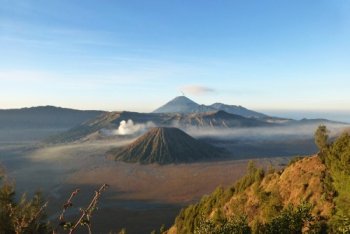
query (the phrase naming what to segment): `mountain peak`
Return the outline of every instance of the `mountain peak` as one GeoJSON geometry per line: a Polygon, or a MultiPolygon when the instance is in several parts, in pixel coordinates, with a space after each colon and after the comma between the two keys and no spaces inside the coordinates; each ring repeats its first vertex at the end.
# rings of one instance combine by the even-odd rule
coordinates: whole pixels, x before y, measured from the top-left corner
{"type": "Polygon", "coordinates": [[[169,102],[180,102],[193,103],[199,105],[192,100],[185,96],[178,96],[176,97],[169,102]]]}
{"type": "Polygon", "coordinates": [[[199,105],[199,104],[184,96],[180,96],[176,97],[164,105],[157,109],[152,112],[154,113],[187,113],[194,112],[194,111],[199,105]]]}
{"type": "Polygon", "coordinates": [[[129,145],[121,149],[113,149],[107,154],[113,155],[116,160],[120,160],[128,162],[137,162],[146,164],[151,163],[165,164],[174,163],[189,162],[217,157],[221,156],[221,151],[213,146],[201,142],[193,138],[178,128],[168,127],[156,127],[151,129],[132,143],[129,145]]]}
{"type": "Polygon", "coordinates": [[[248,118],[262,118],[267,117],[266,115],[246,108],[241,106],[222,104],[224,103],[215,103],[209,106],[207,105],[200,105],[185,96],[178,96],[173,99],[164,105],[153,111],[153,113],[200,113],[220,111],[224,111],[230,114],[239,115],[248,118]]]}

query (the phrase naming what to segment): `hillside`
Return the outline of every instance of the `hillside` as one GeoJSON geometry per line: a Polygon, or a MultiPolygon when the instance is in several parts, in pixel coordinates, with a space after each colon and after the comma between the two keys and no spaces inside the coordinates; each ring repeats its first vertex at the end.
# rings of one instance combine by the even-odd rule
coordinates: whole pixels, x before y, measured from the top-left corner
{"type": "Polygon", "coordinates": [[[138,162],[144,164],[152,163],[165,164],[173,163],[190,162],[219,157],[221,153],[220,150],[210,145],[198,141],[179,129],[166,127],[156,127],[158,128],[153,128],[129,145],[121,149],[114,149],[108,152],[108,154],[113,156],[116,160],[120,160],[128,162],[138,162]]]}
{"type": "Polygon", "coordinates": [[[267,172],[256,168],[251,162],[248,166],[247,174],[233,186],[227,189],[219,188],[211,195],[203,197],[200,202],[183,209],[177,217],[174,225],[167,233],[236,233],[298,233],[302,232],[321,233],[350,233],[350,138],[349,134],[342,134],[334,143],[325,145],[320,154],[298,160],[293,162],[283,170],[277,171],[271,169],[267,172]],[[223,232],[224,228],[231,230],[230,232],[223,232]]]}
{"type": "Polygon", "coordinates": [[[166,121],[169,123],[174,123],[179,126],[183,127],[212,128],[227,128],[250,127],[256,127],[269,126],[273,126],[273,124],[258,120],[259,119],[248,118],[238,115],[228,113],[224,111],[219,110],[219,111],[208,112],[202,113],[193,113],[185,115],[174,115],[166,121]]]}
{"type": "Polygon", "coordinates": [[[151,123],[156,126],[170,127],[175,126],[184,129],[189,127],[202,128],[224,128],[247,127],[268,126],[272,126],[273,124],[255,119],[246,118],[241,116],[230,114],[223,111],[219,111],[202,113],[145,113],[130,112],[124,111],[122,112],[108,112],[101,115],[96,118],[83,123],[67,131],[51,137],[46,140],[47,143],[59,143],[76,141],[84,138],[103,129],[108,129],[113,130],[118,129],[121,121],[132,120],[136,124],[140,124],[147,125],[147,123],[151,123]]]}
{"type": "Polygon", "coordinates": [[[26,108],[16,109],[0,109],[0,129],[19,129],[42,128],[71,128],[77,125],[90,119],[95,118],[105,112],[101,111],[93,111],[95,110],[88,111],[78,110],[58,107],[50,106],[41,106],[37,107],[26,108]]]}
{"type": "Polygon", "coordinates": [[[77,141],[85,138],[92,134],[97,134],[103,130],[114,130],[118,129],[121,121],[133,120],[134,124],[146,124],[147,122],[151,122],[157,125],[161,123],[162,118],[166,118],[166,115],[160,114],[155,114],[141,113],[124,111],[122,112],[108,112],[88,121],[84,122],[79,125],[64,132],[50,137],[45,140],[46,143],[63,143],[77,141]]]}

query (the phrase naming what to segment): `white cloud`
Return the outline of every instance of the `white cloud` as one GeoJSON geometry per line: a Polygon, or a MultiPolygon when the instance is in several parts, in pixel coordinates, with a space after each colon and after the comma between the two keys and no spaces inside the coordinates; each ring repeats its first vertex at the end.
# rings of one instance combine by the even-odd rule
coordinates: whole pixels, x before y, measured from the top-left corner
{"type": "Polygon", "coordinates": [[[215,90],[209,87],[202,86],[198,85],[187,85],[182,87],[181,88],[181,92],[182,90],[185,94],[200,95],[204,95],[206,94],[215,92],[215,90]]]}

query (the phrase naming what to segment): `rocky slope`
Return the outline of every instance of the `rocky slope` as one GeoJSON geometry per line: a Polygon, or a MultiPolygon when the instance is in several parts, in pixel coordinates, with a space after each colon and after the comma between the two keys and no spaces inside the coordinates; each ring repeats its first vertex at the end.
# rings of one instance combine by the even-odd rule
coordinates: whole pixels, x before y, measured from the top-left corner
{"type": "Polygon", "coordinates": [[[108,154],[113,156],[116,160],[120,160],[128,162],[138,162],[144,164],[152,163],[165,164],[173,163],[190,162],[207,159],[218,158],[222,152],[218,149],[208,144],[203,143],[193,138],[177,128],[161,127],[153,128],[129,145],[121,149],[114,149],[108,152],[108,154]]]}

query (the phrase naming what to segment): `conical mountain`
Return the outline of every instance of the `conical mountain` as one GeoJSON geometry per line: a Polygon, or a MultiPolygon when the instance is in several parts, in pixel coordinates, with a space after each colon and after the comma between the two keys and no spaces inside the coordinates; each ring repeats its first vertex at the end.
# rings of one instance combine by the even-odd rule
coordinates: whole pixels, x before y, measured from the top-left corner
{"type": "Polygon", "coordinates": [[[166,127],[157,127],[151,129],[146,133],[129,145],[121,149],[114,149],[108,152],[114,156],[116,160],[120,160],[128,162],[137,162],[145,164],[151,163],[166,164],[173,163],[190,162],[212,158],[219,157],[221,153],[220,149],[199,141],[193,138],[178,128],[166,127]]]}
{"type": "Polygon", "coordinates": [[[199,105],[199,104],[184,96],[178,96],[170,101],[164,105],[153,111],[153,113],[192,113],[203,112],[214,111],[216,110],[212,108],[204,105],[199,105]]]}

